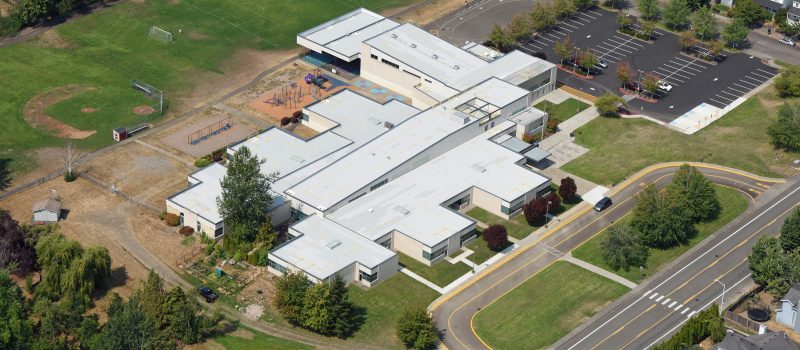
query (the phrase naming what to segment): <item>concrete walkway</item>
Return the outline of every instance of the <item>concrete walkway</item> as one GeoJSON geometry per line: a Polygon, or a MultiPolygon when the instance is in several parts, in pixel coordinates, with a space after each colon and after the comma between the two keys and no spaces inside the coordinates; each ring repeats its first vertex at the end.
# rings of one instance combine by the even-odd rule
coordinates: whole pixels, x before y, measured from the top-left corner
{"type": "Polygon", "coordinates": [[[539,146],[552,154],[548,159],[551,163],[550,167],[560,167],[589,151],[590,150],[575,143],[570,134],[580,127],[599,116],[595,108],[591,104],[590,107],[580,112],[574,116],[559,124],[559,131],[541,141],[539,146]]]}
{"type": "Polygon", "coordinates": [[[569,177],[573,179],[577,187],[577,194],[582,195],[586,193],[592,189],[598,186],[598,185],[590,181],[567,172],[557,167],[552,166],[541,170],[543,169],[535,169],[539,172],[551,178],[554,184],[560,184],[560,180],[564,178],[569,177]]]}
{"type": "MultiPolygon", "coordinates": [[[[401,267],[399,271],[404,274],[416,280],[434,290],[441,294],[445,294],[445,290],[442,288],[422,277],[413,272],[408,269],[401,267]]],[[[447,263],[446,261],[442,263],[447,263]]]]}
{"type": "Polygon", "coordinates": [[[559,259],[565,261],[566,261],[597,274],[612,280],[632,289],[636,288],[637,284],[622,277],[618,275],[596,266],[579,259],[573,257],[571,253],[572,252],[568,252],[559,259]]]}

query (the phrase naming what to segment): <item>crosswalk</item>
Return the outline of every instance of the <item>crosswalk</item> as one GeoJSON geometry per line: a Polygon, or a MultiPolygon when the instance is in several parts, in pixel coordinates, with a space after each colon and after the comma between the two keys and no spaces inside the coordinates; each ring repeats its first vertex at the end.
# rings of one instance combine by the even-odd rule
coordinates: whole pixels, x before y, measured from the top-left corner
{"type": "Polygon", "coordinates": [[[691,318],[696,312],[675,300],[672,300],[664,295],[649,290],[644,293],[644,297],[646,297],[650,300],[657,304],[672,310],[686,316],[687,318],[691,318]]]}
{"type": "Polygon", "coordinates": [[[713,96],[708,97],[706,103],[713,105],[720,108],[724,108],[732,103],[736,100],[770,79],[777,74],[777,72],[759,68],[740,76],[737,80],[724,88],[713,94],[713,96]]]}

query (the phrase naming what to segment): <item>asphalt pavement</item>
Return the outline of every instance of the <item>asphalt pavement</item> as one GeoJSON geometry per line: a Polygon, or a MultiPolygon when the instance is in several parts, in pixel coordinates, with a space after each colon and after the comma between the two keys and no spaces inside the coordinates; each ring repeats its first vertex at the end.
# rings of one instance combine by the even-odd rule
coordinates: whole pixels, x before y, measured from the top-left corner
{"type": "MultiPolygon", "coordinates": [[[[439,328],[444,331],[444,344],[449,349],[486,349],[492,347],[477,336],[472,327],[472,319],[481,309],[535,275],[565,254],[579,246],[630,212],[635,206],[634,196],[649,182],[663,187],[669,182],[680,163],[671,163],[651,167],[630,178],[610,191],[614,205],[600,213],[593,211],[587,204],[573,216],[555,226],[534,243],[519,249],[503,260],[485,270],[470,281],[434,302],[430,308],[433,312],[439,328]]],[[[768,190],[777,182],[735,170],[711,165],[695,164],[713,182],[734,188],[748,196],[751,201],[751,208],[741,217],[725,227],[700,244],[692,251],[698,251],[705,247],[713,247],[715,252],[729,246],[722,244],[716,245],[716,241],[725,239],[737,224],[748,221],[763,210],[769,213],[760,216],[752,225],[757,225],[767,218],[771,220],[779,215],[775,211],[790,203],[800,202],[800,192],[782,202],[780,208],[769,208],[775,189],[768,190]]],[[[659,308],[644,304],[642,309],[632,307],[622,313],[626,315],[644,311],[648,312],[646,321],[659,321],[658,323],[636,322],[628,324],[624,331],[615,333],[615,325],[619,327],[627,322],[626,318],[620,316],[605,324],[603,320],[596,320],[599,330],[593,333],[590,327],[578,328],[592,334],[583,341],[579,340],[586,335],[576,334],[574,349],[591,348],[610,333],[614,336],[605,341],[609,348],[619,349],[621,345],[630,341],[633,349],[645,341],[643,337],[659,337],[685,319],[688,312],[683,315],[666,307],[659,308]],[[669,314],[667,318],[659,312],[669,314]]],[[[714,283],[707,276],[719,271],[707,269],[702,277],[690,280],[696,270],[687,268],[668,281],[679,286],[685,281],[692,281],[691,286],[714,283]]],[[[642,292],[643,286],[653,285],[673,269],[668,267],[643,283],[623,298],[629,298],[632,293],[642,292]]],[[[705,294],[700,293],[698,305],[682,300],[683,294],[669,298],[681,301],[693,310],[699,310],[705,301],[705,294]]],[[[666,284],[653,288],[645,299],[654,293],[661,295],[671,293],[666,284]]],[[[732,238],[725,241],[738,244],[740,235],[746,235],[742,229],[732,238]]],[[[685,254],[672,266],[680,266],[683,261],[689,262],[691,257],[685,254]]],[[[733,259],[741,259],[740,255],[727,254],[733,259]]],[[[601,312],[601,316],[607,314],[610,320],[613,313],[601,312]]],[[[691,263],[698,266],[706,260],[691,263]]],[[[623,302],[613,305],[623,305],[622,310],[627,305],[623,302]]],[[[739,276],[730,274],[730,280],[739,276]]],[[[741,245],[737,249],[750,249],[741,245]]],[[[734,284],[723,276],[728,283],[734,284]]]]}

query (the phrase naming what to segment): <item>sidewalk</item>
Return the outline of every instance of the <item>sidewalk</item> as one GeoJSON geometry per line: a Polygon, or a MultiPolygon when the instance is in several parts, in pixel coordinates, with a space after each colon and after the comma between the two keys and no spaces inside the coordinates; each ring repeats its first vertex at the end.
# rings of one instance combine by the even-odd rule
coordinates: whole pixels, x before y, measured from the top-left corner
{"type": "Polygon", "coordinates": [[[637,287],[637,284],[611,272],[601,268],[579,259],[573,257],[571,253],[572,252],[568,252],[559,259],[565,261],[566,261],[599,275],[607,278],[623,285],[629,288],[633,289],[637,287]]]}
{"type": "Polygon", "coordinates": [[[541,141],[539,147],[552,153],[549,159],[553,164],[549,167],[560,167],[589,151],[590,150],[573,142],[573,138],[569,135],[580,127],[586,124],[599,116],[595,108],[592,106],[582,111],[571,118],[559,124],[559,131],[541,141]]]}

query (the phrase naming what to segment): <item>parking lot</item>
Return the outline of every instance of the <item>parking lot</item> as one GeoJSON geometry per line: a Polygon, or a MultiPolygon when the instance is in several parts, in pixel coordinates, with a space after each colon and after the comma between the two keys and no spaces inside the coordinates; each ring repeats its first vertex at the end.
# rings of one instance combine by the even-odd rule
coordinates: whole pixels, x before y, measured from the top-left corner
{"type": "Polygon", "coordinates": [[[630,107],[663,122],[668,123],[703,103],[722,109],[730,105],[775,75],[778,70],[765,64],[758,58],[747,55],[724,52],[726,59],[715,65],[681,53],[677,35],[661,30],[655,30],[656,39],[652,44],[618,32],[616,14],[600,9],[592,9],[578,14],[574,17],[561,22],[553,29],[521,44],[518,49],[529,53],[544,52],[550,61],[558,63],[554,50],[555,43],[568,37],[575,46],[582,50],[591,50],[609,66],[594,76],[594,80],[587,80],[565,73],[560,73],[558,80],[565,84],[596,96],[608,91],[619,94],[620,84],[615,74],[617,63],[624,61],[632,66],[634,80],[650,71],[672,86],[671,92],[659,91],[657,102],[648,102],[636,99],[629,101],[630,107]]]}

